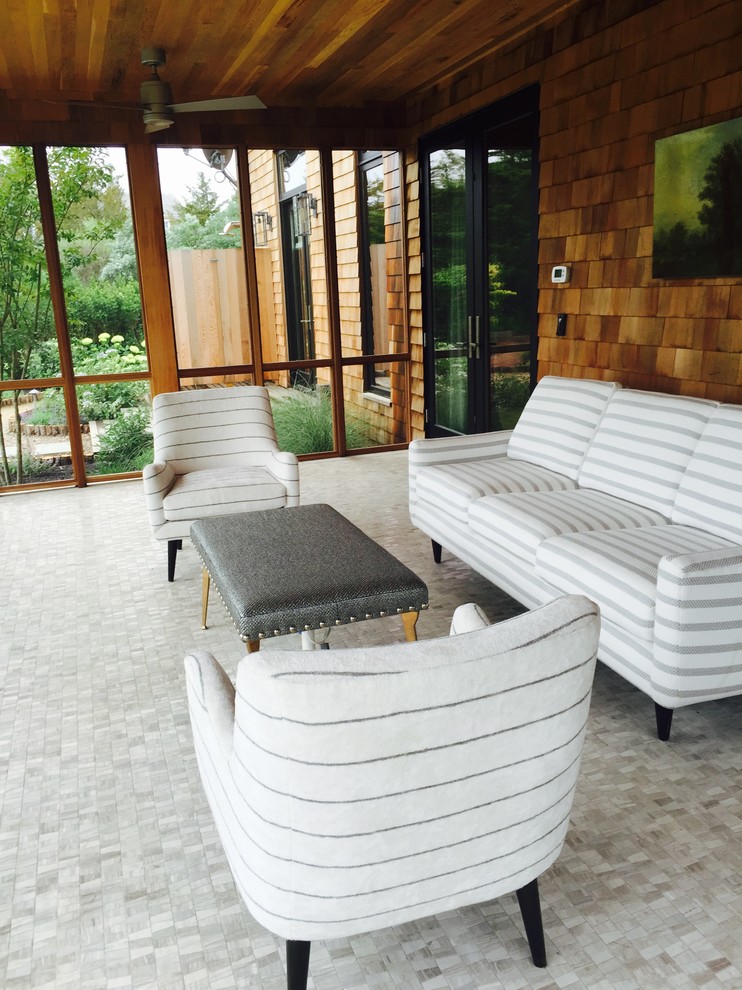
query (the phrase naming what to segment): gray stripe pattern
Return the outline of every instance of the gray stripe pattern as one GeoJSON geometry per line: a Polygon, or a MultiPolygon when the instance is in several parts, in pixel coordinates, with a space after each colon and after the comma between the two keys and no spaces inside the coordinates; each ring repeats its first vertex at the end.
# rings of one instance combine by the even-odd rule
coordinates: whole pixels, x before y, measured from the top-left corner
{"type": "Polygon", "coordinates": [[[603,616],[623,627],[639,638],[651,641],[654,635],[657,575],[660,562],[668,556],[709,550],[727,546],[728,542],[697,530],[667,525],[638,529],[562,536],[547,540],[538,547],[536,571],[545,580],[572,593],[589,593],[599,606],[603,616]]]}
{"type": "Polygon", "coordinates": [[[617,388],[616,383],[545,376],[540,380],[521,415],[508,444],[508,456],[513,459],[524,460],[563,474],[572,480],[576,479],[587,448],[609,400],[617,388]]]}
{"type": "Polygon", "coordinates": [[[672,521],[702,528],[718,535],[742,544],[742,406],[721,406],[713,413],[697,445],[680,484],[672,515],[672,521]]]}
{"type": "Polygon", "coordinates": [[[158,394],[153,401],[152,425],[155,461],[143,468],[143,484],[149,520],[157,538],[165,540],[187,536],[190,522],[205,517],[297,505],[299,500],[299,477],[297,457],[278,449],[268,390],[254,385],[158,394]]]}
{"type": "Polygon", "coordinates": [[[205,787],[236,882],[253,916],[283,937],[312,939],[348,935],[504,893],[528,882],[556,859],[565,835],[580,762],[598,635],[597,609],[583,597],[565,598],[501,624],[443,640],[329,652],[330,671],[318,676],[305,669],[308,656],[287,651],[253,654],[239,665],[232,755],[225,756],[215,744],[211,715],[193,696],[199,691],[189,664],[188,689],[197,755],[205,787]],[[388,672],[365,680],[361,691],[357,675],[374,669],[388,672]]]}
{"type": "Polygon", "coordinates": [[[618,390],[611,399],[586,454],[578,478],[580,488],[596,489],[644,505],[669,517],[683,473],[707,422],[716,408],[716,404],[710,401],[631,390],[618,390]]]}
{"type": "Polygon", "coordinates": [[[566,534],[658,526],[666,523],[665,517],[654,511],[600,492],[575,490],[545,494],[504,495],[481,499],[471,506],[469,520],[472,531],[492,540],[531,566],[535,566],[537,549],[542,542],[555,536],[566,534]]]}
{"type": "MultiPolygon", "coordinates": [[[[742,691],[742,553],[739,547],[717,537],[708,537],[726,545],[729,549],[711,549],[703,554],[688,552],[665,557],[658,566],[654,683],[665,692],[695,692],[693,697],[722,697],[742,691]]],[[[685,532],[687,527],[672,527],[685,532]]]]}
{"type": "Polygon", "coordinates": [[[465,522],[469,508],[485,496],[509,493],[546,492],[574,489],[576,484],[565,476],[543,467],[512,459],[508,456],[494,459],[427,467],[419,471],[417,478],[417,497],[428,503],[439,506],[465,522]]]}

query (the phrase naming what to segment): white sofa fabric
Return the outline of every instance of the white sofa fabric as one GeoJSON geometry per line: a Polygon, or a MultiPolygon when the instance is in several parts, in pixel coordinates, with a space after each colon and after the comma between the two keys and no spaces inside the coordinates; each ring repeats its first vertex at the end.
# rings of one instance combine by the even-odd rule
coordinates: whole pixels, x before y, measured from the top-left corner
{"type": "Polygon", "coordinates": [[[299,505],[299,478],[298,459],[293,453],[281,451],[278,446],[268,391],[262,386],[238,386],[157,394],[153,401],[152,427],[154,440],[154,462],[143,469],[144,490],[150,524],[157,539],[168,541],[168,579],[173,581],[176,552],[194,520],[211,516],[299,505]]]}
{"type": "Polygon", "coordinates": [[[599,604],[602,616],[599,658],[652,698],[656,706],[658,735],[668,739],[673,709],[742,693],[742,407],[686,397],[619,388],[615,383],[550,377],[540,380],[514,430],[483,435],[413,441],[409,450],[410,515],[414,524],[432,538],[437,561],[443,546],[529,608],[566,593],[587,594],[599,604]]]}
{"type": "Polygon", "coordinates": [[[463,606],[454,614],[451,638],[319,652],[259,651],[239,662],[235,689],[216,659],[204,652],[186,656],[187,689],[195,749],[204,788],[238,888],[252,916],[272,932],[289,940],[289,950],[312,940],[350,936],[519,891],[534,892],[540,938],[535,938],[522,908],[535,964],[546,965],[536,879],[556,860],[564,842],[576,786],[593,680],[599,623],[597,607],[583,596],[569,596],[491,627],[476,605],[463,606]]]}

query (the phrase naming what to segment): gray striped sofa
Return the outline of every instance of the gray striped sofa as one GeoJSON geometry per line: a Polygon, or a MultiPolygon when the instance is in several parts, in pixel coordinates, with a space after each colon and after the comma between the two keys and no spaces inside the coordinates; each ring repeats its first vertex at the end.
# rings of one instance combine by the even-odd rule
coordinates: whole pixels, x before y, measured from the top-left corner
{"type": "Polygon", "coordinates": [[[409,448],[409,505],[412,522],[432,539],[436,561],[444,547],[526,606],[536,606],[565,593],[586,594],[599,605],[602,617],[599,658],[654,700],[659,737],[669,739],[673,709],[742,693],[742,406],[621,388],[609,382],[546,377],[539,382],[514,430],[480,435],[414,441],[409,448]]]}
{"type": "Polygon", "coordinates": [[[177,553],[194,520],[219,515],[299,505],[299,469],[296,454],[279,450],[268,391],[260,385],[192,390],[159,394],[153,399],[152,427],[154,442],[154,461],[143,468],[143,482],[149,521],[155,537],[168,542],[168,580],[173,581],[177,553]]]}
{"type": "Polygon", "coordinates": [[[236,885],[252,916],[269,931],[288,940],[288,988],[305,990],[311,940],[353,936],[517,892],[534,964],[547,965],[537,880],[559,856],[566,835],[577,781],[594,674],[599,618],[595,604],[582,596],[568,596],[492,627],[474,605],[461,606],[454,615],[451,638],[328,651],[259,651],[240,661],[235,686],[211,653],[189,653],[185,661],[189,710],[200,775],[236,885]]]}

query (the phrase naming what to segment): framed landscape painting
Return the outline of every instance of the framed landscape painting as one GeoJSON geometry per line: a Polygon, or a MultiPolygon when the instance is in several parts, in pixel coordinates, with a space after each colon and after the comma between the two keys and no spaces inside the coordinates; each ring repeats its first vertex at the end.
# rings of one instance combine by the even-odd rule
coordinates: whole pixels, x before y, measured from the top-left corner
{"type": "Polygon", "coordinates": [[[742,117],[729,121],[657,140],[655,146],[653,265],[652,274],[656,278],[742,277],[742,117]]]}

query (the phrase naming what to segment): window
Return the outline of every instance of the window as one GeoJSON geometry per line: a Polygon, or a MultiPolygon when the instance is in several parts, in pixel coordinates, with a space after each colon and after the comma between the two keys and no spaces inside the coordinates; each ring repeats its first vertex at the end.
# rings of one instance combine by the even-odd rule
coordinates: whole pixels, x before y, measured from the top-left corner
{"type": "MultiPolygon", "coordinates": [[[[382,153],[378,151],[359,152],[359,240],[362,336],[364,354],[383,354],[389,352],[389,316],[387,300],[387,261],[384,162],[382,153]]],[[[384,364],[365,365],[364,384],[366,391],[388,397],[390,390],[388,366],[384,364]]]]}
{"type": "Polygon", "coordinates": [[[0,289],[0,488],[62,483],[82,485],[96,476],[126,474],[139,470],[152,455],[149,432],[149,369],[144,334],[125,153],[118,148],[13,146],[0,148],[0,289]]]}

